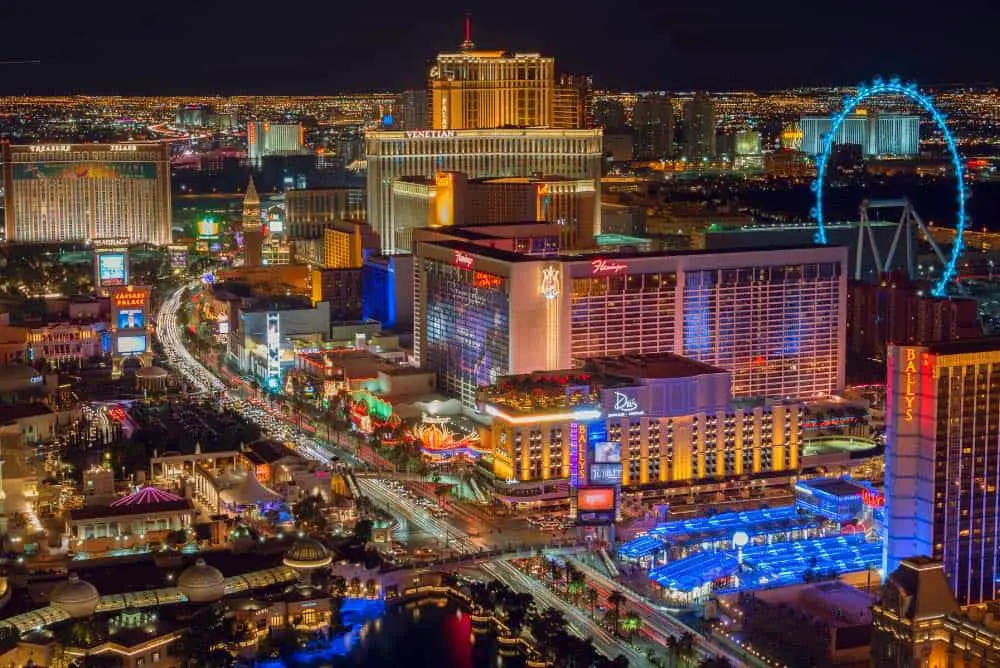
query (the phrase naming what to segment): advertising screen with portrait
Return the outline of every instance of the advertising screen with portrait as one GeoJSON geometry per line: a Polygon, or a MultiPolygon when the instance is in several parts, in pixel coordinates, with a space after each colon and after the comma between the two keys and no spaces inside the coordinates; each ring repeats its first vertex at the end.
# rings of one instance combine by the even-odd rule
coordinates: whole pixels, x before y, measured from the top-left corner
{"type": "Polygon", "coordinates": [[[583,488],[579,489],[577,498],[579,511],[605,511],[612,510],[614,506],[615,489],[612,487],[595,487],[591,488],[583,488]]]}
{"type": "Polygon", "coordinates": [[[120,355],[140,354],[145,352],[147,347],[145,335],[129,335],[127,336],[119,336],[116,343],[117,353],[120,355]]]}
{"type": "Polygon", "coordinates": [[[126,254],[122,253],[102,253],[98,255],[98,276],[101,287],[116,286],[121,286],[127,284],[126,254]]]}
{"type": "Polygon", "coordinates": [[[604,464],[614,464],[621,463],[621,444],[613,442],[599,442],[594,447],[594,462],[604,464]]]}
{"type": "Polygon", "coordinates": [[[123,329],[144,328],[145,315],[143,310],[138,308],[130,308],[128,309],[123,309],[118,312],[118,328],[123,329]]]}

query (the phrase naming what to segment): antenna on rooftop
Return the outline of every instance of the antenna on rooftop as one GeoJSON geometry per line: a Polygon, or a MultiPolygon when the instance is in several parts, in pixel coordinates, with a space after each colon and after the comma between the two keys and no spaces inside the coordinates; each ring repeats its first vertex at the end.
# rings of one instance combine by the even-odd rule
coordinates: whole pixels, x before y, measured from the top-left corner
{"type": "Polygon", "coordinates": [[[471,11],[466,10],[464,15],[465,19],[465,38],[461,45],[461,49],[466,50],[470,50],[475,48],[475,44],[471,39],[471,11]]]}

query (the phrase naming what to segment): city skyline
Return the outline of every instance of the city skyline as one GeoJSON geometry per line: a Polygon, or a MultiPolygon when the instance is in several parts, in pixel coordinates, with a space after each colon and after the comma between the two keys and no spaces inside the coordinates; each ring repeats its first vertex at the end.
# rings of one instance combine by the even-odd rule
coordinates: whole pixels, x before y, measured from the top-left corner
{"type": "MultiPolygon", "coordinates": [[[[427,64],[436,52],[456,50],[463,36],[463,10],[472,12],[472,36],[478,47],[542,53],[556,57],[560,71],[593,75],[597,88],[630,90],[751,89],[763,90],[808,85],[853,85],[877,72],[931,84],[995,82],[987,30],[999,17],[1000,9],[991,3],[971,0],[950,7],[946,20],[962,26],[962,42],[945,34],[921,43],[934,8],[928,0],[905,4],[895,0],[866,8],[862,17],[832,5],[804,8],[787,0],[749,6],[729,0],[705,8],[690,0],[660,6],[644,1],[627,3],[603,17],[596,32],[593,14],[561,3],[530,7],[530,12],[448,2],[418,9],[389,0],[370,10],[363,6],[326,6],[312,1],[299,8],[288,30],[267,30],[263,6],[250,2],[239,14],[212,7],[199,7],[197,15],[187,15],[182,7],[169,14],[136,6],[90,15],[69,11],[46,17],[46,40],[38,40],[34,30],[11,31],[2,59],[39,61],[35,64],[5,65],[0,93],[228,94],[323,94],[377,89],[392,90],[424,88],[427,64]],[[224,34],[248,35],[236,50],[224,34]],[[609,46],[629,43],[628,50],[609,46]]],[[[29,25],[39,19],[32,7],[12,6],[8,24],[29,25]]]]}

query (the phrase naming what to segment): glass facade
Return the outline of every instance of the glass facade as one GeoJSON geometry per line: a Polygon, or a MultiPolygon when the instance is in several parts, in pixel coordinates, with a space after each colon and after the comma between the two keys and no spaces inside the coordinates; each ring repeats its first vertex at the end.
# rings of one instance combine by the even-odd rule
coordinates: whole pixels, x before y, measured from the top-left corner
{"type": "Polygon", "coordinates": [[[480,386],[492,384],[510,371],[510,292],[508,279],[483,272],[463,269],[451,264],[423,259],[427,298],[424,306],[426,322],[426,348],[420,352],[423,365],[438,372],[438,388],[444,393],[460,398],[465,405],[474,405],[476,392],[480,386]]]}
{"type": "Polygon", "coordinates": [[[603,277],[573,279],[571,326],[572,356],[576,359],[612,355],[672,352],[674,347],[675,295],[677,277],[675,273],[638,273],[603,277]]]}
{"type": "Polygon", "coordinates": [[[692,271],[685,274],[683,298],[683,355],[729,370],[732,374],[734,397],[785,397],[806,398],[831,394],[837,390],[839,350],[841,264],[831,262],[795,265],[692,271]]]}

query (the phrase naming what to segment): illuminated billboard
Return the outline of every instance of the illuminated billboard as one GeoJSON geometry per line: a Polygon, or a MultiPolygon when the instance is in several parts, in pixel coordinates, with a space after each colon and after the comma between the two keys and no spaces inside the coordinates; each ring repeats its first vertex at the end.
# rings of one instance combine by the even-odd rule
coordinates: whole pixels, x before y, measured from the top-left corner
{"type": "Polygon", "coordinates": [[[186,268],[187,264],[188,249],[183,246],[169,246],[169,253],[171,268],[178,269],[186,268]]]}
{"type": "Polygon", "coordinates": [[[144,310],[147,308],[150,289],[146,287],[141,288],[132,286],[128,286],[112,291],[111,299],[112,308],[117,311],[133,308],[139,308],[144,310]]]}
{"type": "Polygon", "coordinates": [[[578,489],[577,506],[579,512],[594,511],[614,511],[615,487],[591,487],[578,489]]]}
{"type": "Polygon", "coordinates": [[[143,333],[139,335],[132,335],[118,336],[116,342],[116,351],[118,355],[135,355],[144,353],[147,348],[146,337],[143,333]]]}
{"type": "Polygon", "coordinates": [[[622,479],[622,463],[594,463],[590,465],[588,479],[591,484],[605,484],[616,485],[621,483],[622,479]]]}
{"type": "Polygon", "coordinates": [[[212,218],[204,218],[197,222],[197,236],[201,239],[215,239],[219,237],[220,233],[220,225],[218,221],[212,218]]]}
{"type": "Polygon", "coordinates": [[[621,464],[621,444],[613,442],[600,442],[595,445],[594,450],[594,462],[601,464],[621,464]]]}
{"type": "Polygon", "coordinates": [[[280,381],[280,363],[281,359],[280,342],[280,314],[277,312],[268,312],[266,316],[267,371],[267,388],[275,392],[278,389],[280,381]]]}
{"type": "Polygon", "coordinates": [[[127,258],[125,253],[102,253],[98,254],[98,279],[100,287],[122,286],[126,284],[128,280],[127,271],[127,258]]]}
{"type": "Polygon", "coordinates": [[[145,326],[144,319],[145,313],[143,309],[139,308],[123,309],[118,311],[117,325],[118,329],[125,329],[142,328],[145,326]]]}

